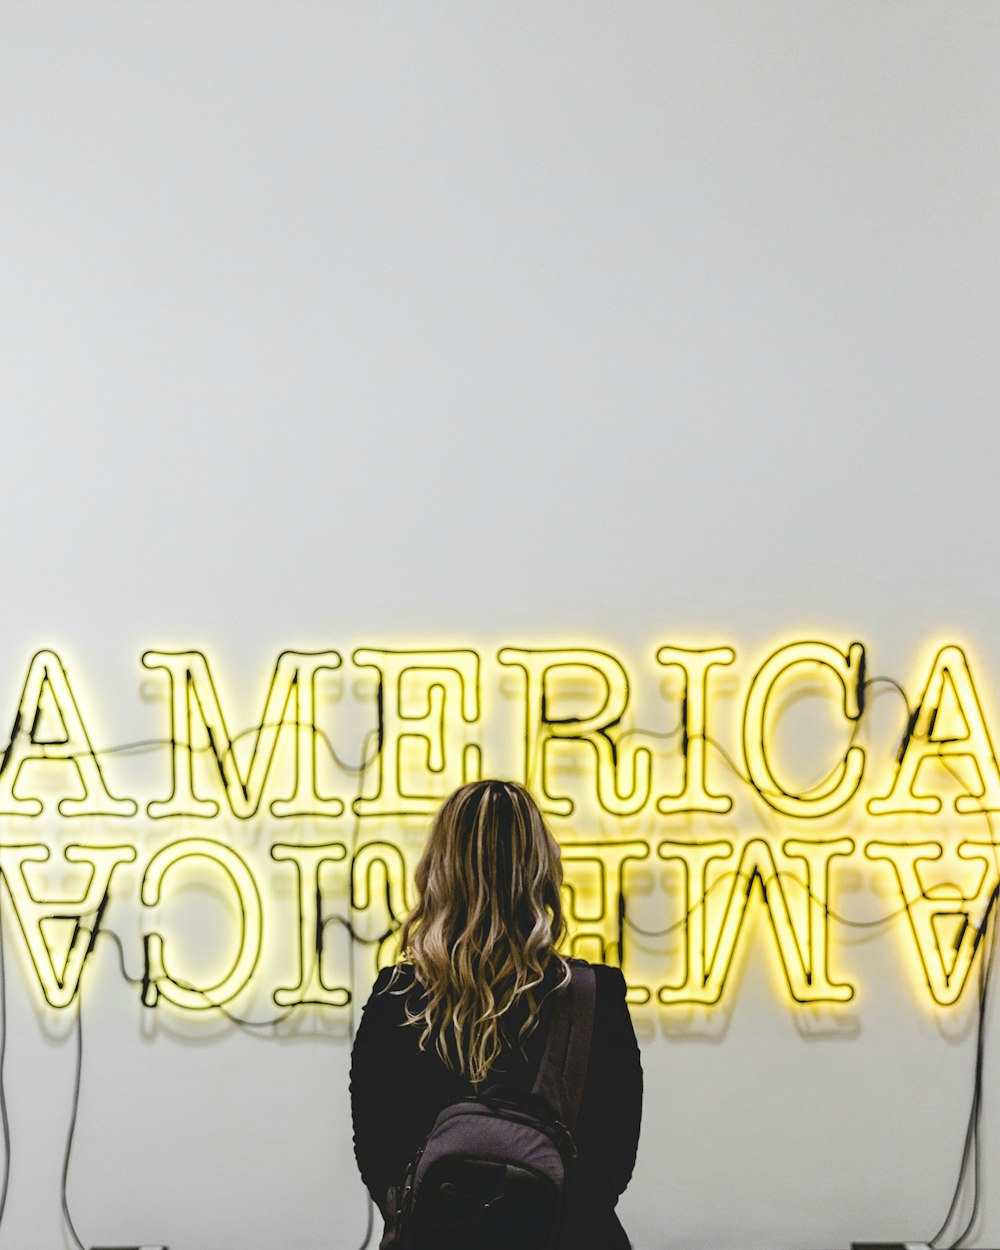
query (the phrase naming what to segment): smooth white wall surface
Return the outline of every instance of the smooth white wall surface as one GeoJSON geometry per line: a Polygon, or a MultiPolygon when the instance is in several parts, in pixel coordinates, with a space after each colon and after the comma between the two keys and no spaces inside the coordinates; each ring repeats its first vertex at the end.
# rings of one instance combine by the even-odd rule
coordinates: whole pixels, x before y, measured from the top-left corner
{"type": "MultiPolygon", "coordinates": [[[[281,648],[429,642],[480,648],[597,640],[647,675],[644,714],[670,724],[649,671],[658,644],[726,641],[739,650],[744,682],[775,639],[865,640],[873,667],[917,691],[935,642],[967,644],[986,705],[1000,708],[995,536],[1000,314],[1000,11],[984,3],[213,4],[8,3],[0,13],[0,354],[3,402],[0,502],[4,519],[0,721],[12,719],[31,652],[55,646],[86,693],[94,735],[107,744],[162,734],[164,711],[138,658],[145,647],[202,646],[217,661],[248,724],[281,648]]],[[[945,1214],[970,1100],[974,1040],[967,1012],[952,1025],[927,1011],[901,961],[905,930],[892,930],[840,950],[865,992],[837,1027],[810,1032],[776,988],[760,939],[710,1034],[674,1030],[660,1012],[636,1016],[648,1084],[639,1164],[621,1211],[637,1247],[839,1246],[859,1237],[929,1237],[945,1214]]],[[[86,1244],[165,1241],[175,1250],[357,1248],[365,1234],[365,1203],[350,1149],[346,1024],[320,1023],[277,1041],[214,1025],[150,1024],[105,946],[86,970],[83,1083],[68,1197],[86,1244]]],[[[8,910],[7,1084],[13,1151],[3,1250],[68,1247],[59,1207],[59,1178],[73,1082],[73,1020],[38,1014],[8,910]]],[[[989,1039],[983,1176],[996,1172],[997,1091],[989,1039]]],[[[988,1185],[973,1244],[1000,1241],[1000,1208],[988,1185]]],[[[163,789],[162,761],[129,762],[112,775],[150,778],[163,789]]],[[[888,702],[878,728],[886,761],[900,728],[888,702]]],[[[134,840],[163,838],[139,819],[134,840]]],[[[737,741],[736,711],[719,735],[737,741]]]]}

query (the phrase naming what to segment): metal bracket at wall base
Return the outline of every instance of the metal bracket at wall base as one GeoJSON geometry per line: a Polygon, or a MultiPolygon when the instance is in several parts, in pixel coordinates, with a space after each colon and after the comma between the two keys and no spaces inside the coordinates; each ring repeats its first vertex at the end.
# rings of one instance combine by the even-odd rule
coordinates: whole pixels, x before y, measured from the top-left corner
{"type": "Polygon", "coordinates": [[[851,1250],[932,1250],[930,1243],[923,1241],[914,1241],[870,1242],[851,1242],[851,1250]]]}

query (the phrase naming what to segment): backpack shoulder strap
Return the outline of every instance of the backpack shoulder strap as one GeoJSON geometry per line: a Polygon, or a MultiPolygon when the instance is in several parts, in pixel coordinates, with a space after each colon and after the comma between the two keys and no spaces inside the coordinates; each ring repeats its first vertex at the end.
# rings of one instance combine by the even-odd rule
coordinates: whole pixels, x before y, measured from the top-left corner
{"type": "Polygon", "coordinates": [[[555,993],[547,1039],[532,1092],[545,1099],[570,1131],[576,1127],[588,1067],[596,998],[596,976],[590,964],[574,962],[569,963],[570,980],[555,993]]]}

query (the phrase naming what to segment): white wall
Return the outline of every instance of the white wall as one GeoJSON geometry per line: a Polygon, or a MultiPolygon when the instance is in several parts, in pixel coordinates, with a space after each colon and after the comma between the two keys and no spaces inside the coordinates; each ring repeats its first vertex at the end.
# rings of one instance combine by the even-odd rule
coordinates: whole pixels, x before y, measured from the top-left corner
{"type": "MultiPolygon", "coordinates": [[[[981,3],[271,4],[210,4],[7,4],[0,15],[3,615],[0,722],[11,719],[32,651],[56,646],[84,691],[93,736],[105,744],[163,734],[165,709],[138,658],[146,646],[202,646],[218,664],[243,723],[251,723],[281,647],[435,642],[493,652],[499,643],[603,642],[645,677],[638,723],[672,723],[652,675],[655,646],[675,640],[735,645],[743,683],[774,642],[809,635],[868,644],[872,667],[918,690],[934,642],[966,643],[988,707],[1000,676],[994,573],[1000,157],[1000,13],[981,3]]],[[[622,1211],[637,1246],[836,1246],[860,1236],[930,1236],[944,1214],[957,1166],[973,1072],[970,1016],[931,1013],[904,961],[905,928],[837,949],[864,992],[818,1032],[777,992],[763,927],[709,1036],[656,1012],[637,1015],[648,1085],[639,1166],[622,1211]]],[[[165,1241],[174,1249],[357,1247],[366,1218],[347,1122],[345,1020],[315,1019],[278,1041],[143,1011],[102,946],[84,976],[84,1075],[69,1197],[85,1242],[165,1241]]],[[[74,1072],[72,1015],[39,1012],[7,907],[8,1087],[13,1150],[3,1250],[65,1247],[58,1183],[74,1072]]],[[[107,765],[122,792],[162,794],[164,761],[154,755],[107,765]]],[[[985,1176],[996,1168],[996,1087],[988,1057],[985,1176]]],[[[987,1192],[974,1245],[1000,1240],[1000,1207],[987,1192]]],[[[857,914],[892,906],[891,893],[858,876],[857,914]]],[[[135,968],[140,917],[123,902],[114,916],[135,968]]],[[[900,726],[888,699],[878,721],[883,767],[900,726]]],[[[164,833],[141,818],[127,832],[91,831],[159,846],[164,833]]],[[[747,829],[760,814],[742,798],[735,814],[747,829]]],[[[718,732],[737,743],[738,707],[718,732]]],[[[339,729],[344,754],[357,754],[360,738],[339,729]]],[[[5,840],[39,833],[8,821],[5,840]]],[[[267,991],[245,1010],[267,1015],[267,991]]]]}

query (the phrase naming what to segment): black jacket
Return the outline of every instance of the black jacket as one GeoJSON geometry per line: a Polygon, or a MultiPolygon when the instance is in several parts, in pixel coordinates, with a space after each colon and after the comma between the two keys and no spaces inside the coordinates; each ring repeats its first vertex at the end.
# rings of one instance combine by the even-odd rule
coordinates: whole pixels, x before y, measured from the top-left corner
{"type": "MultiPolygon", "coordinates": [[[[409,1161],[424,1142],[441,1108],[473,1092],[471,1084],[448,1069],[430,1043],[422,1052],[419,1047],[420,1026],[405,1025],[404,1002],[418,1003],[421,990],[405,964],[390,990],[391,969],[380,972],[355,1036],[351,1072],[351,1093],[355,1154],[363,1181],[383,1213],[388,1187],[401,1183],[409,1161]]],[[[631,1178],[635,1160],[641,1115],[642,1077],[638,1048],[625,999],[625,982],[619,969],[595,965],[597,993],[591,1054],[575,1140],[578,1152],[567,1195],[566,1215],[560,1246],[570,1250],[623,1250],[630,1245],[613,1208],[631,1178]]],[[[542,1001],[539,1023],[526,1042],[523,1054],[508,1046],[491,1072],[491,1078],[528,1089],[539,1062],[546,1037],[552,999],[542,1001]]],[[[558,973],[554,960],[546,976],[553,985],[558,973]]]]}

